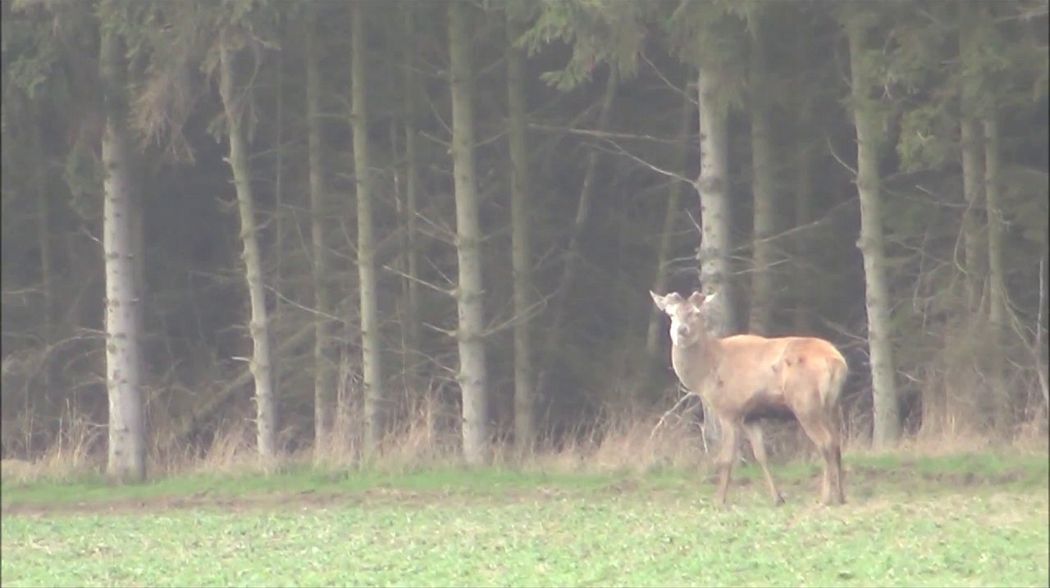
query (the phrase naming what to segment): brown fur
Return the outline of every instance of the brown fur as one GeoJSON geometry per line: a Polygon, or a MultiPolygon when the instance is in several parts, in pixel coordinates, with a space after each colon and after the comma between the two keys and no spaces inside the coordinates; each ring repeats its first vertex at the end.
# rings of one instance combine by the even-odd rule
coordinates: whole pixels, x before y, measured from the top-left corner
{"type": "Polygon", "coordinates": [[[655,304],[672,318],[672,364],[679,379],[686,388],[701,395],[723,427],[723,447],[717,462],[720,473],[717,500],[724,505],[741,434],[746,436],[763,471],[769,491],[775,504],[784,502],[769,472],[759,419],[780,414],[792,414],[820,451],[825,463],[821,495],[823,504],[844,503],[841,460],[841,436],[837,420],[839,396],[848,371],[845,359],[832,344],[822,339],[807,337],[768,338],[747,334],[720,338],[710,334],[706,323],[707,305],[713,297],[694,292],[686,301],[675,293],[662,297],[651,292],[655,304]]]}

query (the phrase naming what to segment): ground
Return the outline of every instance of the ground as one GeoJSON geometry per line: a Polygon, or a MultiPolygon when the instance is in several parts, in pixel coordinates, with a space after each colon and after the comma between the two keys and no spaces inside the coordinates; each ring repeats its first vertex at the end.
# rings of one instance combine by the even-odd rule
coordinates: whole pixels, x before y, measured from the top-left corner
{"type": "Polygon", "coordinates": [[[255,474],[186,476],[138,486],[114,487],[93,479],[74,483],[3,483],[3,586],[102,585],[786,585],[1048,585],[1048,477],[1047,456],[982,455],[933,458],[847,457],[847,505],[829,508],[816,505],[819,466],[812,463],[776,466],[788,505],[773,508],[754,468],[743,468],[731,490],[728,508],[712,505],[713,486],[708,476],[676,470],[605,473],[440,469],[394,472],[292,470],[269,476],[255,474]]]}

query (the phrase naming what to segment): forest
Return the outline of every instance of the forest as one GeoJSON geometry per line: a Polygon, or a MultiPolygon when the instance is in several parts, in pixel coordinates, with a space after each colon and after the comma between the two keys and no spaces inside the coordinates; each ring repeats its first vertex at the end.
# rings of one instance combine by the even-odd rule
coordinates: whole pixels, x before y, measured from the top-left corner
{"type": "MultiPolygon", "coordinates": [[[[624,459],[636,459],[659,435],[654,426],[684,395],[671,368],[668,322],[648,293],[720,293],[722,333],[821,337],[835,344],[849,363],[841,416],[850,447],[890,448],[907,439],[974,436],[996,443],[1048,435],[1048,11],[1046,0],[835,2],[824,0],[500,0],[396,1],[185,0],[2,0],[2,455],[5,460],[64,460],[127,481],[227,450],[266,460],[297,455],[343,462],[455,455],[470,465],[575,447],[586,457],[617,442],[624,459]]],[[[701,405],[686,404],[676,419],[664,419],[675,450],[702,453],[711,434],[701,405]]],[[[789,455],[804,446],[789,427],[773,438],[773,454],[789,455]]]]}

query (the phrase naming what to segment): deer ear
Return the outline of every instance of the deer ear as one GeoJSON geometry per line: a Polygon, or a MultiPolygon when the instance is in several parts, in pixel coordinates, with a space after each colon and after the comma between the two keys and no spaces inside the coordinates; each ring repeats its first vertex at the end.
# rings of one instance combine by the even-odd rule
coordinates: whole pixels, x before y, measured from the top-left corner
{"type": "Polygon", "coordinates": [[[666,307],[666,301],[665,297],[663,297],[650,290],[650,294],[655,304],[659,310],[663,311],[666,307]]]}
{"type": "Polygon", "coordinates": [[[698,291],[694,291],[690,296],[688,300],[689,303],[698,308],[704,304],[707,300],[703,294],[698,291]]]}

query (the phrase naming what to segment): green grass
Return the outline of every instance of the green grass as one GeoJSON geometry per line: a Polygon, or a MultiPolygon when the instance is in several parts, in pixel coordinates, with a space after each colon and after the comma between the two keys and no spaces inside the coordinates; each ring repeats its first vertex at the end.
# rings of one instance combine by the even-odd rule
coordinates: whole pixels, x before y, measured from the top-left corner
{"type": "Polygon", "coordinates": [[[774,469],[789,501],[783,508],[770,507],[755,468],[743,468],[730,494],[731,507],[723,509],[711,505],[712,485],[699,474],[666,469],[643,475],[626,473],[584,474],[445,469],[400,473],[365,472],[335,473],[303,469],[273,475],[199,476],[172,479],[139,486],[110,487],[95,479],[68,484],[4,485],[2,577],[4,586],[103,585],[633,585],[785,585],[1048,586],[1048,469],[1046,456],[1012,457],[977,455],[939,458],[859,457],[848,459],[847,506],[831,508],[814,506],[816,465],[789,463],[774,469]],[[204,492],[224,500],[194,508],[167,508],[162,500],[204,492]],[[143,501],[112,514],[102,504],[143,501]],[[82,512],[39,512],[60,505],[77,506],[82,512]],[[280,496],[263,504],[247,504],[247,496],[280,496]],[[7,514],[31,506],[36,514],[7,514]]]}

